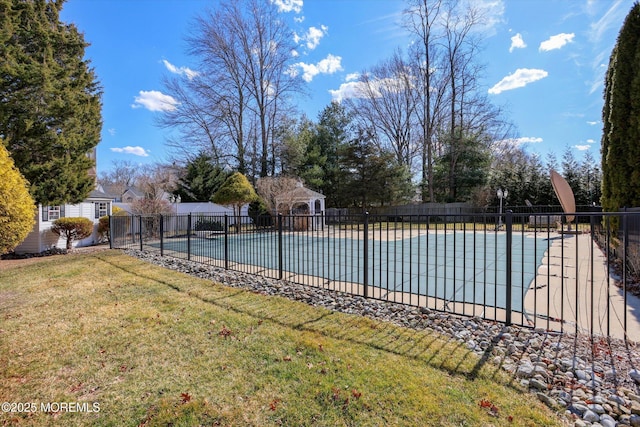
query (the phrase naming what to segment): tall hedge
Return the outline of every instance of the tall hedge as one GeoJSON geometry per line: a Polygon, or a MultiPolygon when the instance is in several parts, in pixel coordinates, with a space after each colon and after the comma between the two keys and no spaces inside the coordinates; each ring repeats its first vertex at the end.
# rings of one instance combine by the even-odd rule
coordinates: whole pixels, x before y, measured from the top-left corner
{"type": "Polygon", "coordinates": [[[0,255],[11,251],[24,240],[33,227],[35,219],[36,209],[34,201],[29,192],[28,183],[15,166],[13,161],[4,145],[0,139],[0,255]]]}
{"type": "Polygon", "coordinates": [[[605,80],[603,115],[603,132],[601,148],[602,162],[602,206],[605,211],[614,212],[623,207],[640,207],[640,3],[636,2],[627,16],[619,34],[616,44],[612,52],[605,80]]]}

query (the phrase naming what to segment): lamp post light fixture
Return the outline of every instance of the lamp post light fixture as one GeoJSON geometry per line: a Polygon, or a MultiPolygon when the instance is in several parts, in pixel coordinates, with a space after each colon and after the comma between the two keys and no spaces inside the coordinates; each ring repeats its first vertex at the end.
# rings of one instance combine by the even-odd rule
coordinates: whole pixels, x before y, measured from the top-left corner
{"type": "Polygon", "coordinates": [[[499,219],[498,224],[496,229],[500,229],[503,227],[502,216],[503,199],[506,199],[508,195],[508,190],[506,189],[502,190],[501,188],[498,188],[496,194],[500,201],[499,210],[499,219]]]}
{"type": "Polygon", "coordinates": [[[169,202],[174,205],[175,213],[177,216],[178,212],[178,206],[177,206],[181,201],[181,197],[178,195],[170,195],[169,198],[169,202]]]}

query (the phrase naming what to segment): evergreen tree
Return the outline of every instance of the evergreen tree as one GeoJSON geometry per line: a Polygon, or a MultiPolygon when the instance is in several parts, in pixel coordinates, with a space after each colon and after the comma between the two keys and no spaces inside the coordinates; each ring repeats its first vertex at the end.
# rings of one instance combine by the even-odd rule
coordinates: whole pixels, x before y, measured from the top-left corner
{"type": "Polygon", "coordinates": [[[589,151],[584,156],[583,161],[580,165],[580,174],[581,180],[580,184],[579,195],[575,202],[579,205],[593,205],[594,203],[598,204],[601,197],[601,185],[602,175],[598,164],[589,151]]]}
{"type": "Polygon", "coordinates": [[[571,148],[570,147],[566,147],[562,157],[561,167],[562,171],[562,175],[569,185],[573,192],[576,204],[584,204],[580,197],[582,184],[580,173],[580,168],[571,148]]]}
{"type": "MultiPolygon", "coordinates": [[[[352,117],[343,105],[332,101],[319,115],[316,135],[310,143],[307,152],[307,160],[309,164],[315,156],[318,160],[321,171],[321,185],[319,189],[325,196],[327,207],[337,207],[341,205],[336,189],[339,185],[340,173],[340,168],[338,164],[339,150],[352,139],[352,117]]],[[[317,176],[319,171],[313,171],[317,176]]]]}
{"type": "Polygon", "coordinates": [[[84,199],[94,187],[94,176],[89,172],[95,165],[90,156],[100,139],[101,123],[101,92],[93,71],[84,59],[86,43],[76,26],[58,21],[64,0],[0,0],[0,105],[0,136],[3,137],[16,166],[30,183],[30,191],[37,203],[48,204],[78,203],[84,199]]]}
{"type": "Polygon", "coordinates": [[[342,146],[338,152],[338,164],[340,168],[337,178],[334,196],[339,206],[348,207],[358,207],[364,209],[373,206],[393,205],[407,202],[413,195],[413,188],[407,167],[398,163],[396,156],[393,152],[386,150],[379,150],[371,141],[369,136],[362,132],[359,137],[347,144],[342,146]]]}
{"type": "Polygon", "coordinates": [[[525,206],[528,200],[532,205],[547,205],[552,203],[554,193],[547,169],[543,164],[538,156],[530,154],[520,147],[512,147],[494,157],[488,182],[490,199],[489,204],[496,207],[499,202],[496,193],[497,188],[507,189],[509,193],[507,204],[513,206],[525,206]]]}
{"type": "MultiPolygon", "coordinates": [[[[240,225],[240,219],[241,209],[243,205],[250,203],[259,199],[259,198],[246,176],[239,172],[233,172],[227,179],[214,195],[212,201],[219,204],[230,206],[234,209],[234,213],[236,217],[236,224],[240,225]]],[[[240,231],[238,226],[237,231],[240,231]]]]}
{"type": "Polygon", "coordinates": [[[283,119],[278,127],[278,136],[281,141],[278,147],[277,157],[280,165],[276,169],[279,175],[290,176],[296,175],[301,168],[305,160],[305,153],[310,140],[314,132],[315,124],[303,115],[299,120],[293,119],[283,119]]]}
{"type": "MultiPolygon", "coordinates": [[[[536,155],[532,156],[531,173],[531,191],[528,200],[535,205],[549,205],[558,203],[553,188],[550,177],[550,173],[548,167],[543,164],[540,158],[536,155]]],[[[553,156],[552,161],[556,158],[553,156]]]]}
{"type": "MultiPolygon", "coordinates": [[[[448,202],[461,202],[470,200],[475,190],[482,187],[486,184],[490,165],[490,152],[483,144],[479,136],[465,134],[467,135],[458,135],[459,140],[455,143],[446,143],[445,152],[435,160],[434,177],[436,185],[434,191],[438,200],[448,202]]],[[[443,139],[448,140],[451,136],[447,134],[443,139]]]]}
{"type": "Polygon", "coordinates": [[[496,191],[500,189],[508,191],[508,204],[513,205],[524,205],[524,200],[528,198],[529,182],[528,184],[527,170],[528,156],[526,152],[520,148],[514,147],[494,159],[494,164],[491,170],[488,183],[489,188],[490,206],[498,206],[499,202],[496,191]]]}
{"type": "Polygon", "coordinates": [[[318,143],[318,127],[310,121],[306,121],[299,127],[298,136],[299,146],[304,148],[302,159],[294,174],[301,178],[307,187],[320,191],[326,191],[325,182],[327,167],[327,155],[322,153],[322,146],[318,143]]]}
{"type": "Polygon", "coordinates": [[[188,163],[185,169],[184,174],[178,181],[176,185],[176,190],[172,193],[180,198],[182,202],[203,202],[210,201],[212,197],[225,181],[229,174],[220,166],[213,163],[213,158],[202,151],[199,155],[188,163]]]}
{"type": "Polygon", "coordinates": [[[640,3],[636,2],[627,16],[621,30],[611,55],[605,81],[603,116],[603,134],[601,146],[602,168],[602,205],[604,211],[614,212],[623,207],[640,206],[640,3]]]}

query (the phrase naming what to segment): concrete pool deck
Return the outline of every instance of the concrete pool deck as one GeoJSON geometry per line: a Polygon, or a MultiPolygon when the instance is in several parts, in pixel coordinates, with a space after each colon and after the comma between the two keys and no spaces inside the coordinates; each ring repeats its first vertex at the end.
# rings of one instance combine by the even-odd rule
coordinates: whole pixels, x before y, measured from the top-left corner
{"type": "Polygon", "coordinates": [[[524,302],[525,309],[535,326],[550,329],[599,335],[625,339],[624,323],[626,314],[626,339],[640,343],[640,298],[627,294],[626,305],[623,290],[616,285],[615,277],[608,277],[607,259],[601,249],[592,240],[590,234],[567,235],[553,234],[553,243],[546,253],[535,280],[531,285],[524,302]],[[555,319],[565,319],[562,324],[555,319]]]}

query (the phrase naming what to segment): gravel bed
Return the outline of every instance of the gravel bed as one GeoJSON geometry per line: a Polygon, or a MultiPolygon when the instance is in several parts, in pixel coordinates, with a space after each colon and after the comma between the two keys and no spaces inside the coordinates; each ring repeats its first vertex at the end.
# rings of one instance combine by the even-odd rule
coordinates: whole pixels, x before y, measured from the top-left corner
{"type": "Polygon", "coordinates": [[[627,425],[640,427],[640,344],[602,337],[591,337],[587,335],[560,334],[512,326],[482,319],[457,316],[428,309],[369,299],[344,293],[241,273],[139,250],[126,250],[126,254],[163,267],[231,286],[250,290],[267,295],[276,295],[341,312],[366,316],[419,330],[431,330],[462,343],[484,360],[502,367],[545,404],[555,409],[575,426],[602,426],[607,427],[627,425]]]}

